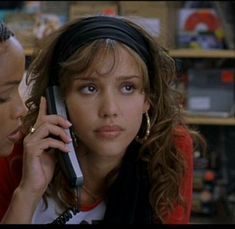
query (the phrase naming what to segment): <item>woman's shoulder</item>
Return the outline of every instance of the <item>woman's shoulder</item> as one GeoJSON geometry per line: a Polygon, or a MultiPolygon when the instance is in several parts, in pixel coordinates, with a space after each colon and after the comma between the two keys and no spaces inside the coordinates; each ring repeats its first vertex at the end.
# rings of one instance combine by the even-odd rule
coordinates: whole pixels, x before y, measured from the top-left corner
{"type": "Polygon", "coordinates": [[[184,137],[187,137],[191,138],[191,136],[190,132],[188,128],[183,126],[176,126],[178,127],[174,128],[174,135],[177,137],[182,137],[180,138],[184,137]]]}
{"type": "Polygon", "coordinates": [[[0,170],[1,178],[11,177],[12,179],[12,183],[17,184],[21,176],[22,165],[23,147],[23,143],[21,142],[19,143],[14,145],[14,147],[12,152],[9,156],[0,159],[0,170]]]}
{"type": "Polygon", "coordinates": [[[11,199],[12,194],[17,186],[18,186],[21,176],[22,172],[22,152],[23,152],[22,148],[22,144],[16,144],[14,147],[13,152],[7,157],[1,158],[0,161],[0,213],[0,221],[6,211],[11,199]]]}
{"type": "Polygon", "coordinates": [[[175,141],[180,141],[178,142],[185,141],[190,142],[192,143],[193,141],[192,136],[189,129],[183,126],[179,126],[174,129],[174,133],[175,141]]]}

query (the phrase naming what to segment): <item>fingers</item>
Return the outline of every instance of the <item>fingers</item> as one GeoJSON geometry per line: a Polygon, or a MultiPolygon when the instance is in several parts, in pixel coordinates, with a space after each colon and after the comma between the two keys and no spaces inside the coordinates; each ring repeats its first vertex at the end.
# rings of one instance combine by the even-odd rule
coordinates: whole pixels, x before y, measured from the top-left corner
{"type": "Polygon", "coordinates": [[[47,115],[47,102],[45,97],[41,97],[39,109],[38,117],[36,122],[34,126],[36,129],[41,125],[46,122],[49,122],[55,125],[58,125],[64,128],[69,128],[71,125],[71,123],[63,117],[59,115],[47,115]]]}
{"type": "Polygon", "coordinates": [[[48,122],[41,125],[36,129],[34,133],[30,135],[30,136],[32,142],[38,141],[41,139],[43,139],[54,136],[54,139],[61,142],[62,140],[63,144],[68,143],[70,143],[72,140],[64,128],[57,126],[48,122]]]}
{"type": "Polygon", "coordinates": [[[68,144],[67,144],[60,140],[56,139],[52,137],[49,137],[42,139],[35,138],[35,140],[30,139],[28,136],[24,139],[24,148],[25,152],[28,156],[32,155],[32,157],[36,157],[35,158],[39,156],[40,157],[44,155],[44,153],[48,154],[48,150],[51,149],[57,149],[65,153],[69,152],[69,149],[68,144]]]}
{"type": "Polygon", "coordinates": [[[40,143],[39,149],[43,151],[44,151],[51,148],[58,149],[61,151],[65,152],[69,152],[69,149],[66,143],[65,145],[63,142],[50,137],[47,138],[42,140],[40,143]]]}
{"type": "Polygon", "coordinates": [[[69,132],[68,128],[72,125],[70,122],[63,117],[58,115],[48,115],[47,112],[47,105],[45,97],[41,97],[38,116],[35,124],[32,129],[31,127],[30,134],[24,139],[24,143],[27,148],[31,148],[33,145],[39,149],[38,153],[43,153],[41,152],[46,151],[50,148],[54,148],[59,149],[65,152],[69,152],[67,145],[67,144],[71,142],[72,140],[68,132],[69,132]]]}
{"type": "Polygon", "coordinates": [[[41,96],[40,100],[40,104],[39,109],[38,117],[40,117],[47,114],[47,105],[46,98],[42,96],[41,96]]]}

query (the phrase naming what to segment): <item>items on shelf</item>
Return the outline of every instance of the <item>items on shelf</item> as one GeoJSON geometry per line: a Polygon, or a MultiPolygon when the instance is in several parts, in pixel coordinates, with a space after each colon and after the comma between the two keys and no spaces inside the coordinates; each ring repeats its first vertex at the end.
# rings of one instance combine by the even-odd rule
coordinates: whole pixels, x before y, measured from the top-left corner
{"type": "Polygon", "coordinates": [[[215,193],[214,195],[214,190],[216,182],[216,173],[213,169],[209,168],[209,161],[203,157],[201,155],[198,151],[195,151],[194,154],[195,155],[194,160],[194,172],[193,191],[192,212],[194,214],[207,215],[211,215],[215,214],[216,210],[215,204],[216,202],[215,193]]]}
{"type": "Polygon", "coordinates": [[[211,8],[205,9],[200,9],[202,8],[197,9],[193,8],[194,9],[179,9],[179,30],[177,38],[177,42],[178,48],[183,48],[206,49],[223,49],[225,45],[224,42],[224,31],[222,26],[221,21],[217,14],[215,10],[211,8]]]}
{"type": "Polygon", "coordinates": [[[188,70],[188,76],[187,99],[187,103],[186,108],[189,114],[194,115],[200,115],[216,117],[234,117],[234,96],[235,94],[234,87],[235,69],[230,68],[222,69],[208,69],[192,68],[188,70]]]}

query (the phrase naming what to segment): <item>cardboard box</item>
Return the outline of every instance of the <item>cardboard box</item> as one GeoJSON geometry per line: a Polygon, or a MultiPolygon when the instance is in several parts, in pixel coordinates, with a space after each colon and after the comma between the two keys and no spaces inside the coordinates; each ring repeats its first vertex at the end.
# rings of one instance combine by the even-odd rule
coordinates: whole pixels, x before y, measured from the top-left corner
{"type": "Polygon", "coordinates": [[[103,15],[118,15],[118,5],[116,1],[98,1],[100,2],[94,1],[76,1],[76,2],[70,5],[69,14],[69,20],[72,20],[79,17],[94,15],[102,14],[103,15]]]}
{"type": "Polygon", "coordinates": [[[155,37],[158,42],[162,45],[167,48],[175,48],[176,32],[177,16],[177,12],[179,7],[179,3],[175,2],[159,1],[120,1],[120,15],[127,17],[133,20],[142,26],[155,37]],[[139,19],[135,18],[139,16],[139,19]]]}
{"type": "Polygon", "coordinates": [[[126,15],[141,16],[149,18],[158,16],[156,14],[156,13],[159,9],[163,9],[168,7],[168,3],[165,1],[119,1],[120,12],[118,12],[122,15],[126,15]]]}

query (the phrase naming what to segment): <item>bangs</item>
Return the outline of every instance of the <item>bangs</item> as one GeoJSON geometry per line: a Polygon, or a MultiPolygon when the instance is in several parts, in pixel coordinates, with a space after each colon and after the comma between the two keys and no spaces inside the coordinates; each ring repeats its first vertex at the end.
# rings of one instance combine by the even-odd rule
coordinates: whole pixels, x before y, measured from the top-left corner
{"type": "Polygon", "coordinates": [[[102,59],[106,58],[108,56],[111,62],[110,69],[106,72],[109,73],[114,68],[116,59],[118,54],[115,48],[117,42],[113,40],[107,39],[100,39],[88,44],[83,46],[79,49],[65,62],[61,63],[60,82],[61,87],[65,89],[65,91],[69,89],[69,85],[77,78],[82,75],[85,77],[90,75],[97,71],[102,63],[102,59]]]}
{"type": "Polygon", "coordinates": [[[119,59],[119,49],[116,47],[120,46],[124,47],[127,52],[131,54],[137,64],[138,70],[144,77],[144,85],[149,85],[147,84],[148,78],[148,73],[147,68],[144,62],[141,58],[137,53],[127,46],[115,40],[111,39],[99,39],[87,44],[83,46],[78,50],[65,62],[61,64],[60,80],[60,84],[64,92],[68,91],[72,82],[82,75],[84,77],[90,76],[94,73],[98,75],[104,75],[108,74],[113,71],[116,66],[118,66],[119,59]],[[104,73],[98,70],[102,68],[103,60],[108,59],[109,63],[109,66],[104,73]]]}

